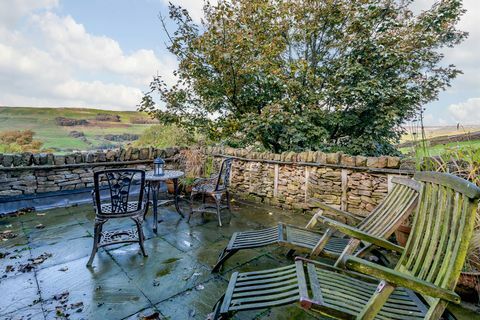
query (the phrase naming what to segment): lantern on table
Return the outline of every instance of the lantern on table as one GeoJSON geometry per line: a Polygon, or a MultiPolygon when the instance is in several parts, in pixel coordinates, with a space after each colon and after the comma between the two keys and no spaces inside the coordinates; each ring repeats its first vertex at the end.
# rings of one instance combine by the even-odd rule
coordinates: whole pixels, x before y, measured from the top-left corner
{"type": "Polygon", "coordinates": [[[154,163],[154,170],[153,175],[156,176],[163,176],[164,174],[164,169],[165,161],[159,157],[158,157],[154,160],[153,165],[154,163]]]}

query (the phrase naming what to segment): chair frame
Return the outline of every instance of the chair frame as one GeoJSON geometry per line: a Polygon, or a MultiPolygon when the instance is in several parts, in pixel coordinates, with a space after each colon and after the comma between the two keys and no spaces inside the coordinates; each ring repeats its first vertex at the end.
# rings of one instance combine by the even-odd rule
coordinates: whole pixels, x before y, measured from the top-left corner
{"type": "MultiPolygon", "coordinates": [[[[343,254],[354,254],[361,257],[366,255],[372,248],[372,242],[353,240],[341,240],[334,235],[334,230],[324,223],[324,212],[329,212],[335,216],[354,221],[356,225],[352,229],[365,234],[371,234],[380,238],[387,239],[410,214],[415,208],[421,186],[417,181],[403,177],[394,177],[392,181],[394,187],[384,200],[364,219],[351,213],[331,207],[316,200],[311,200],[321,209],[312,218],[305,228],[281,223],[276,227],[259,230],[237,232],[233,234],[227,246],[220,254],[217,262],[211,272],[218,272],[225,261],[240,250],[256,248],[271,245],[279,245],[289,249],[288,256],[293,256],[294,252],[306,253],[313,257],[322,256],[333,259],[337,259],[343,254]],[[328,227],[323,233],[314,229],[319,225],[328,227]],[[380,216],[380,220],[389,220],[387,221],[376,221],[380,216]]],[[[398,246],[394,247],[398,250],[402,248],[398,246]]],[[[344,232],[341,238],[346,237],[344,232]]]]}
{"type": "Polygon", "coordinates": [[[136,169],[111,169],[109,170],[98,171],[94,173],[94,188],[91,193],[95,212],[94,235],[94,242],[92,251],[86,266],[90,267],[99,248],[111,245],[123,243],[139,243],[140,248],[143,256],[147,257],[144,245],[144,235],[142,225],[145,216],[148,209],[148,194],[145,185],[145,171],[136,169]],[[103,231],[103,226],[109,219],[119,219],[122,218],[129,218],[135,223],[136,229],[109,231],[103,231]],[[138,199],[137,201],[130,201],[131,189],[135,177],[140,177],[140,185],[138,199]],[[107,201],[102,201],[100,194],[102,189],[101,182],[102,177],[106,178],[110,195],[107,201]]]}
{"type": "Polygon", "coordinates": [[[221,211],[225,209],[231,210],[231,196],[228,189],[230,182],[231,167],[234,159],[232,158],[227,158],[222,161],[218,174],[213,175],[209,178],[200,178],[195,180],[192,186],[192,191],[190,197],[190,213],[187,221],[189,222],[194,213],[201,213],[203,217],[205,212],[217,214],[218,222],[220,227],[222,226],[221,215],[221,211]],[[198,195],[202,195],[202,204],[199,208],[193,209],[194,198],[198,195]],[[205,199],[208,196],[214,199],[215,205],[207,204],[205,199]],[[225,205],[221,204],[224,197],[226,201],[225,205]],[[215,209],[211,210],[208,209],[215,209]]]}
{"type": "MultiPolygon", "coordinates": [[[[480,188],[469,182],[453,175],[435,172],[417,172],[414,178],[423,184],[414,218],[412,230],[399,261],[393,270],[348,254],[342,255],[340,267],[327,265],[319,262],[297,257],[294,265],[269,270],[241,273],[233,273],[225,294],[214,307],[213,319],[226,319],[237,311],[277,306],[297,302],[305,309],[315,311],[327,316],[340,319],[440,319],[449,302],[459,304],[461,300],[454,290],[466,258],[468,248],[473,232],[480,196],[480,188]]],[[[392,250],[398,247],[384,239],[358,231],[347,225],[319,216],[319,221],[356,239],[370,242],[392,250]]]]}

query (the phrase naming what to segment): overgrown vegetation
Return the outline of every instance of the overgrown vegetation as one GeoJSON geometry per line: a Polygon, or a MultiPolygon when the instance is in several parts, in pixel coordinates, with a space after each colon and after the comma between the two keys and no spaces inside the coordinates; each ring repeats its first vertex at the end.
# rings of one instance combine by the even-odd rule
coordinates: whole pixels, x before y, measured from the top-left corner
{"type": "Polygon", "coordinates": [[[437,98],[439,92],[446,88],[459,72],[453,65],[441,66],[443,56],[439,49],[456,45],[466,37],[466,33],[457,30],[456,25],[464,11],[459,0],[439,0],[428,10],[416,16],[410,9],[411,0],[350,0],[328,1],[264,0],[220,0],[217,6],[206,3],[204,8],[205,18],[200,26],[194,23],[187,11],[178,6],[170,5],[169,17],[176,25],[175,32],[168,32],[166,18],[160,17],[170,40],[168,48],[179,60],[179,66],[175,73],[179,81],[170,87],[158,75],[151,83],[150,90],[141,101],[140,110],[146,111],[164,123],[174,123],[190,130],[198,130],[214,141],[238,147],[255,145],[274,152],[307,150],[342,151],[352,154],[378,155],[396,153],[393,143],[398,141],[402,132],[401,124],[420,111],[422,105],[437,98]],[[158,110],[154,97],[156,93],[164,105],[158,110]]]}
{"type": "Polygon", "coordinates": [[[41,149],[43,144],[41,141],[33,139],[33,136],[36,134],[30,130],[18,131],[7,131],[0,133],[0,152],[5,153],[33,152],[39,152],[41,149]]]}
{"type": "Polygon", "coordinates": [[[190,131],[188,131],[184,128],[173,125],[153,125],[144,131],[138,140],[133,143],[135,147],[149,147],[164,148],[174,146],[178,146],[180,147],[193,145],[196,141],[195,135],[190,131]]]}

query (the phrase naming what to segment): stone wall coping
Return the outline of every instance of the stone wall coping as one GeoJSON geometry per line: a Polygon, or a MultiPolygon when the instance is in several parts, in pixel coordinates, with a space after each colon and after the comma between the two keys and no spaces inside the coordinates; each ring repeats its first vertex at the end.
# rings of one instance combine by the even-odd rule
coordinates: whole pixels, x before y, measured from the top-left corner
{"type": "MultiPolygon", "coordinates": [[[[76,168],[106,166],[114,166],[140,164],[150,164],[154,161],[150,159],[148,160],[143,160],[121,161],[100,162],[84,163],[73,164],[53,165],[46,165],[28,166],[6,167],[0,167],[0,172],[26,170],[46,170],[68,168],[76,168]]],[[[171,162],[175,160],[172,158],[162,159],[166,162],[171,162]]]]}
{"type": "Polygon", "coordinates": [[[375,173],[394,174],[398,174],[413,175],[416,171],[412,169],[401,169],[383,168],[379,168],[359,166],[351,166],[339,164],[330,164],[314,162],[283,161],[278,160],[258,159],[254,159],[235,156],[226,154],[221,154],[215,153],[210,156],[218,157],[231,158],[242,161],[253,162],[258,162],[271,164],[275,164],[299,166],[322,167],[326,167],[344,169],[348,169],[357,171],[361,171],[375,173]]]}

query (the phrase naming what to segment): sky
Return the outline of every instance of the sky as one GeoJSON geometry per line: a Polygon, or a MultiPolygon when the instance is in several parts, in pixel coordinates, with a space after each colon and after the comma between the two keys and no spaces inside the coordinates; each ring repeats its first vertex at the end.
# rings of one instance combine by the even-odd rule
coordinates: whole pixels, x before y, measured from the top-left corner
{"type": "MultiPolygon", "coordinates": [[[[177,65],[175,58],[165,48],[165,39],[158,16],[159,12],[167,14],[168,0],[0,0],[0,105],[13,106],[57,107],[86,107],[116,110],[135,110],[153,75],[163,75],[167,83],[174,83],[173,71],[177,65]]],[[[480,124],[480,31],[476,24],[480,10],[480,0],[463,0],[467,12],[460,23],[459,28],[470,33],[469,38],[454,49],[446,49],[444,63],[453,64],[460,68],[463,72],[446,91],[441,93],[438,100],[426,105],[425,120],[426,125],[480,124]]],[[[202,0],[169,0],[188,9],[193,19],[199,23],[202,16],[202,0]]],[[[435,0],[415,0],[413,6],[417,13],[433,4],[435,0]]]]}

